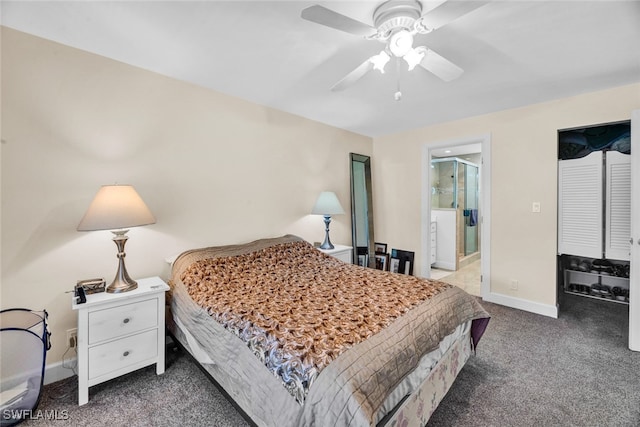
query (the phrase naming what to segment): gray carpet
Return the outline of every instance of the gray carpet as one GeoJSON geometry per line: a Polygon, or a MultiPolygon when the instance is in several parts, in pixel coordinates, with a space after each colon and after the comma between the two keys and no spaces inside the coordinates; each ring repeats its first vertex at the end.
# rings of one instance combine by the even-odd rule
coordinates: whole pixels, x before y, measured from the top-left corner
{"type": "Polygon", "coordinates": [[[492,316],[488,330],[480,343],[476,357],[472,357],[462,371],[451,389],[430,420],[429,426],[640,426],[640,353],[628,351],[628,306],[619,304],[571,295],[562,296],[559,319],[553,319],[492,304],[482,303],[492,316]]]}
{"type": "MultiPolygon", "coordinates": [[[[628,306],[574,296],[564,296],[559,319],[552,319],[483,302],[492,319],[478,349],[477,355],[472,357],[429,422],[429,427],[444,426],[640,426],[640,354],[627,350],[628,306]]],[[[39,410],[57,416],[58,420],[46,420],[44,415],[22,425],[126,426],[247,426],[246,422],[187,355],[178,350],[168,350],[166,373],[156,377],[154,367],[145,368],[128,375],[91,388],[89,404],[78,408],[76,381],[72,378],[45,387],[39,410]]]]}

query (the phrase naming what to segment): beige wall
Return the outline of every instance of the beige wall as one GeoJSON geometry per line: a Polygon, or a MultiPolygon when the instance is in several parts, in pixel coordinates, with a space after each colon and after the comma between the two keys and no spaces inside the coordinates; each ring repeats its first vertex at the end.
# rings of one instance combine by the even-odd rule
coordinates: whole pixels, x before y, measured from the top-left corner
{"type": "MultiPolygon", "coordinates": [[[[168,273],[164,259],[189,248],[246,241],[293,232],[310,241],[321,241],[325,235],[322,217],[308,215],[321,190],[335,190],[345,209],[349,209],[349,152],[371,155],[371,139],[211,91],[15,31],[2,28],[2,168],[2,271],[1,308],[24,307],[49,310],[54,343],[47,363],[59,362],[65,349],[66,330],[77,325],[68,293],[78,279],[102,276],[111,281],[117,265],[116,248],[109,232],[78,233],[75,228],[101,184],[126,183],[134,185],[158,220],[155,225],[130,230],[126,251],[128,272],[135,278],[168,273]]],[[[335,216],[331,226],[333,243],[350,244],[350,215],[335,216]]]]}
{"type": "Polygon", "coordinates": [[[373,171],[376,218],[376,240],[386,242],[392,247],[416,251],[417,262],[414,271],[420,272],[421,246],[421,188],[422,148],[424,144],[462,139],[490,133],[491,137],[491,276],[491,292],[548,305],[556,305],[557,161],[557,129],[630,119],[632,110],[640,108],[640,84],[627,86],[446,123],[374,139],[373,171]],[[531,204],[535,201],[541,203],[541,214],[531,214],[531,204]],[[511,280],[519,280],[519,290],[509,290],[511,280]]]}

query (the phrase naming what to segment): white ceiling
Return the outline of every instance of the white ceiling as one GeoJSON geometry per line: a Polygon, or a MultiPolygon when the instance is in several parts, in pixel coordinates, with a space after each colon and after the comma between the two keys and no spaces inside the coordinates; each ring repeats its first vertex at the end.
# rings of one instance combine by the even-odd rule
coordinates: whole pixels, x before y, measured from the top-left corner
{"type": "MultiPolygon", "coordinates": [[[[640,81],[640,1],[493,1],[429,34],[417,36],[415,45],[426,45],[464,69],[465,73],[459,79],[445,83],[419,66],[411,73],[402,68],[399,81],[403,96],[400,102],[394,100],[397,82],[396,67],[388,63],[385,75],[374,70],[344,92],[330,92],[330,87],[366,59],[380,51],[382,44],[300,19],[300,12],[310,5],[319,4],[371,25],[372,14],[379,1],[49,1],[3,1],[1,5],[2,25],[143,68],[358,133],[374,137],[442,122],[628,84],[640,81]]],[[[423,10],[429,10],[442,2],[423,1],[423,10]]]]}

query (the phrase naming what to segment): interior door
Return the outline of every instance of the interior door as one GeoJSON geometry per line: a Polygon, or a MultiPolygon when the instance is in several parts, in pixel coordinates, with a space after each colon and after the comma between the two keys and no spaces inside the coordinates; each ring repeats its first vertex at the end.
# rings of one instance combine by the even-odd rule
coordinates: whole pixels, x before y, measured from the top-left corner
{"type": "Polygon", "coordinates": [[[617,151],[606,151],[606,178],[605,205],[606,209],[605,218],[605,243],[604,250],[606,259],[622,260],[626,261],[630,260],[631,213],[631,156],[617,151]]]}
{"type": "Polygon", "coordinates": [[[596,151],[582,158],[559,161],[558,166],[558,202],[559,206],[558,219],[558,253],[593,258],[601,258],[603,251],[603,212],[601,208],[603,196],[602,186],[603,156],[602,151],[596,151]]]}
{"type": "Polygon", "coordinates": [[[631,129],[631,237],[630,281],[629,310],[629,349],[636,351],[640,351],[640,110],[636,110],[632,112],[631,129]]]}

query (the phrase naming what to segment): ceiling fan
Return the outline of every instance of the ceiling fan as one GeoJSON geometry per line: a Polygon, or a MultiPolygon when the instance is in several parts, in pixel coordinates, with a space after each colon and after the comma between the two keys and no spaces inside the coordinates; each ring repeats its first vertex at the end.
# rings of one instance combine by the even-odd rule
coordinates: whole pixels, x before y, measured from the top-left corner
{"type": "Polygon", "coordinates": [[[331,91],[341,91],[357,81],[370,71],[376,69],[383,73],[385,66],[392,57],[401,58],[407,63],[409,70],[413,70],[418,64],[444,81],[450,81],[458,78],[464,70],[426,46],[413,47],[414,34],[426,34],[484,5],[488,1],[466,1],[448,0],[423,15],[420,0],[388,0],[379,5],[373,13],[373,26],[361,22],[319,5],[314,5],[303,10],[301,15],[303,19],[366,38],[384,43],[385,47],[380,53],[367,59],[333,86],[331,91]]]}

